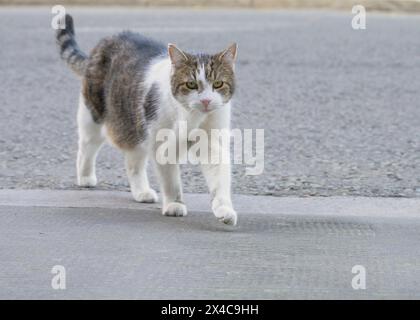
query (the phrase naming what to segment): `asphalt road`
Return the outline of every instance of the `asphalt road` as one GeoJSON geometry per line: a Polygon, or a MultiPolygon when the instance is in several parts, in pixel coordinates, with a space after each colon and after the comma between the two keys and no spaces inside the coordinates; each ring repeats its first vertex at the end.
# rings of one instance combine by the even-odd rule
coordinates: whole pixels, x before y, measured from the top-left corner
{"type": "Polygon", "coordinates": [[[346,299],[418,299],[420,295],[420,259],[417,248],[420,238],[419,199],[337,198],[302,198],[239,196],[234,199],[240,212],[239,225],[234,228],[226,226],[217,221],[209,211],[203,195],[187,195],[186,199],[191,211],[187,217],[171,218],[162,216],[157,204],[138,204],[131,200],[129,192],[101,191],[25,191],[0,190],[0,298],[5,299],[124,299],[346,299]],[[65,267],[65,289],[61,290],[52,288],[53,266],[65,267]],[[361,271],[353,266],[363,266],[365,289],[355,289],[352,284],[361,271]]]}
{"type": "MultiPolygon", "coordinates": [[[[258,176],[244,176],[244,166],[234,166],[233,189],[235,193],[282,195],[313,195],[420,196],[420,76],[420,16],[368,14],[366,31],[351,30],[351,13],[312,11],[242,11],[142,9],[68,9],[75,17],[76,30],[81,47],[87,51],[101,38],[124,29],[133,29],[165,42],[172,42],[188,50],[214,52],[234,41],[239,43],[238,88],[233,115],[233,128],[265,128],[265,172],[258,176]]],[[[79,81],[58,58],[50,22],[52,16],[48,7],[40,8],[0,8],[0,188],[43,188],[66,189],[75,188],[75,161],[77,142],[75,120],[79,81]]],[[[99,156],[98,171],[99,189],[126,190],[127,184],[121,154],[107,146],[99,156]]],[[[189,192],[207,191],[197,168],[186,167],[183,172],[185,190],[189,192]]]]}

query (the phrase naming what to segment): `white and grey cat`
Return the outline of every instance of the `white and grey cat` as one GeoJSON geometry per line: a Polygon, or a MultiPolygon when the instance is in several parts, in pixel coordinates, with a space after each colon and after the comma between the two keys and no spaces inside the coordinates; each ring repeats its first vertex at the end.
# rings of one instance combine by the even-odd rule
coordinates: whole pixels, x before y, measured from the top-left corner
{"type": "MultiPolygon", "coordinates": [[[[185,120],[189,131],[199,127],[210,134],[210,129],[229,129],[230,125],[231,99],[235,89],[234,66],[237,53],[236,43],[218,54],[190,54],[182,51],[172,44],[166,46],[135,33],[125,32],[101,40],[88,57],[80,50],[75,40],[73,21],[70,15],[66,15],[66,28],[57,31],[56,37],[61,56],[78,75],[82,77],[82,88],[77,119],[78,123],[79,143],[77,162],[77,176],[79,185],[88,187],[95,186],[97,182],[95,167],[96,156],[102,144],[107,141],[121,150],[125,154],[126,169],[132,194],[135,200],[141,202],[156,202],[158,198],[156,192],[150,188],[146,171],[147,158],[155,159],[159,144],[156,140],[156,133],[163,128],[173,129],[177,134],[180,122],[185,120]]],[[[237,224],[237,215],[232,205],[231,196],[231,171],[229,162],[200,164],[212,198],[212,210],[217,218],[227,224],[233,225],[237,224]]],[[[163,199],[163,214],[169,216],[185,216],[188,212],[183,200],[179,164],[161,164],[155,161],[155,166],[159,177],[163,199]]],[[[209,143],[210,148],[221,148],[221,142],[209,143]]],[[[180,140],[183,135],[178,134],[176,143],[188,143],[180,140]]]]}

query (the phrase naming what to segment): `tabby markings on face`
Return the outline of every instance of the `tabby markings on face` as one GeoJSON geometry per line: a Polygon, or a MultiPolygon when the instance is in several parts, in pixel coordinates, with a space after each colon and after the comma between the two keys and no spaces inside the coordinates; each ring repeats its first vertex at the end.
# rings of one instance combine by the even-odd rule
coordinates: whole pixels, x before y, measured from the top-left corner
{"type": "Polygon", "coordinates": [[[187,109],[196,109],[205,112],[210,112],[223,107],[233,96],[235,89],[234,63],[236,56],[236,44],[232,44],[228,49],[214,55],[204,54],[193,55],[182,51],[173,45],[169,45],[169,54],[172,62],[171,85],[173,96],[187,109]]]}

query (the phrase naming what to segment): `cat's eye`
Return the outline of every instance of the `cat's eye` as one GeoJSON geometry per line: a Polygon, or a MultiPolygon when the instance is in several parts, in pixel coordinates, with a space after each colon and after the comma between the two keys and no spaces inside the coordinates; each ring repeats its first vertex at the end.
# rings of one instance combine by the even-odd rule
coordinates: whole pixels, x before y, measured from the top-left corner
{"type": "Polygon", "coordinates": [[[193,81],[190,81],[186,82],[186,85],[188,89],[194,90],[198,88],[197,82],[193,81]]]}
{"type": "Polygon", "coordinates": [[[214,89],[218,89],[222,87],[224,83],[222,82],[224,81],[222,81],[217,80],[213,82],[213,87],[214,89]]]}

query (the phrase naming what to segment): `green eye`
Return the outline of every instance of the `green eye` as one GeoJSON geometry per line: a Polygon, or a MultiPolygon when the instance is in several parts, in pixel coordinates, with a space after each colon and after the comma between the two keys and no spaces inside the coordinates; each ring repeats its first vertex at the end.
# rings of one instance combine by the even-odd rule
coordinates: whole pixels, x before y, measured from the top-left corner
{"type": "Polygon", "coordinates": [[[198,86],[196,82],[194,81],[189,81],[185,83],[187,84],[186,85],[188,89],[194,90],[198,88],[198,86]]]}
{"type": "Polygon", "coordinates": [[[223,81],[221,81],[217,80],[213,82],[213,87],[216,89],[221,88],[223,85],[224,84],[223,81]]]}

